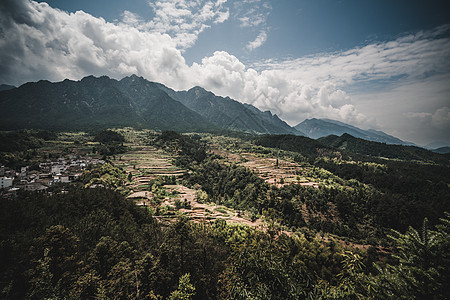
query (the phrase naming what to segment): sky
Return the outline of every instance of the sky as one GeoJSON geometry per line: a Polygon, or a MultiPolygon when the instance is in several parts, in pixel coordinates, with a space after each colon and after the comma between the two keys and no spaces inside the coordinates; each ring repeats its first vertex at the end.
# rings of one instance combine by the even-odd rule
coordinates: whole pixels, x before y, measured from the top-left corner
{"type": "Polygon", "coordinates": [[[437,141],[450,145],[450,5],[449,1],[383,0],[374,1],[338,0],[139,0],[118,1],[110,0],[54,0],[50,1],[0,0],[0,83],[18,86],[26,82],[42,80],[59,81],[66,79],[78,80],[88,75],[105,75],[117,79],[134,74],[166,85],[176,90],[185,90],[198,85],[221,96],[226,96],[274,113],[293,126],[308,118],[327,118],[342,121],[365,129],[374,128],[408,141],[423,145],[437,141]]]}

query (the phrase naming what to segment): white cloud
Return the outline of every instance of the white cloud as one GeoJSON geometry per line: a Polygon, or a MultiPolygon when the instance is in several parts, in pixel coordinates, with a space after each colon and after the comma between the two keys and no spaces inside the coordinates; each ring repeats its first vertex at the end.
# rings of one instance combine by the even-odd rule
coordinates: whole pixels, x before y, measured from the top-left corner
{"type": "Polygon", "coordinates": [[[141,27],[156,32],[163,34],[168,34],[175,40],[177,47],[183,50],[192,47],[195,43],[200,33],[209,28],[211,24],[224,23],[229,17],[229,9],[223,6],[227,0],[219,0],[215,2],[202,0],[160,0],[153,2],[148,2],[154,11],[155,15],[154,19],[147,23],[141,24],[141,27]]]}
{"type": "Polygon", "coordinates": [[[135,27],[140,27],[143,22],[142,18],[138,15],[126,10],[125,10],[122,15],[122,22],[128,25],[135,27]]]}
{"type": "Polygon", "coordinates": [[[254,41],[249,42],[246,46],[247,49],[251,51],[262,46],[265,42],[267,39],[267,34],[265,31],[261,31],[254,41]]]}
{"type": "Polygon", "coordinates": [[[240,22],[240,26],[244,28],[251,27],[266,26],[268,16],[269,16],[272,9],[271,5],[267,2],[263,2],[260,0],[254,0],[250,1],[249,0],[245,1],[240,1],[235,3],[235,10],[236,8],[235,18],[240,22]]]}
{"type": "Polygon", "coordinates": [[[194,84],[202,86],[222,96],[228,96],[253,105],[263,110],[270,110],[278,115],[293,125],[306,118],[313,117],[327,117],[356,123],[360,123],[368,119],[363,114],[359,113],[351,103],[349,96],[335,85],[331,83],[319,86],[308,84],[298,80],[286,77],[281,70],[267,70],[260,72],[247,67],[235,57],[223,51],[218,51],[212,56],[203,59],[201,64],[194,63],[190,70],[195,79],[194,84]]]}
{"type": "Polygon", "coordinates": [[[406,116],[409,118],[418,120],[423,123],[427,124],[427,123],[431,124],[434,128],[441,129],[450,130],[450,107],[442,107],[437,109],[433,113],[427,112],[418,112],[420,113],[410,112],[406,113],[406,116]]]}
{"type": "Polygon", "coordinates": [[[272,8],[269,2],[265,1],[257,0],[247,0],[245,1],[239,1],[235,3],[235,11],[234,18],[239,21],[240,27],[247,30],[249,29],[255,32],[260,32],[257,36],[253,41],[249,41],[245,47],[247,50],[252,51],[257,48],[261,46],[266,42],[267,38],[267,32],[269,31],[269,27],[267,25],[267,19],[271,12],[272,8]]]}
{"type": "Polygon", "coordinates": [[[416,80],[434,73],[447,73],[450,68],[450,38],[440,36],[444,33],[450,31],[450,26],[446,25],[432,30],[408,35],[392,41],[375,43],[341,52],[331,53],[324,53],[291,60],[262,62],[253,66],[258,69],[265,69],[284,70],[292,76],[308,82],[315,82],[332,81],[340,86],[363,82],[379,80],[389,80],[393,77],[402,76],[412,80],[416,80]]]}

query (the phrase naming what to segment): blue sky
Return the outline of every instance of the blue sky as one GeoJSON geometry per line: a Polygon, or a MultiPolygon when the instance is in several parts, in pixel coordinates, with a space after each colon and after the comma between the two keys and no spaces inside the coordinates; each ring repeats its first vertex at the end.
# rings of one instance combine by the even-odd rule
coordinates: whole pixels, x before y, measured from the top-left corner
{"type": "Polygon", "coordinates": [[[450,11],[448,1],[369,1],[345,0],[339,1],[311,0],[307,1],[229,0],[187,0],[71,1],[61,0],[33,2],[26,0],[3,0],[0,4],[0,28],[3,35],[0,44],[0,83],[19,85],[25,82],[43,79],[57,81],[67,78],[78,80],[87,75],[107,75],[116,79],[135,73],[153,81],[161,82],[175,89],[187,89],[195,85],[199,85],[217,94],[252,104],[263,110],[271,110],[292,125],[311,117],[336,119],[364,128],[375,128],[409,141],[424,144],[439,140],[450,144],[450,11]]]}
{"type": "MultiPolygon", "coordinates": [[[[306,1],[290,0],[281,0],[277,1],[233,1],[227,1],[230,11],[229,20],[204,31],[194,46],[186,51],[184,56],[188,63],[199,61],[204,57],[212,54],[219,49],[233,54],[243,61],[248,62],[255,60],[285,57],[296,57],[323,52],[338,51],[363,45],[375,41],[394,39],[406,33],[432,29],[438,26],[450,23],[450,4],[441,0],[419,1],[415,0],[377,1],[343,0],[339,1],[325,0],[310,0],[306,1]],[[263,14],[266,18],[260,25],[242,27],[238,19],[251,9],[257,9],[256,15],[263,14]],[[246,43],[257,36],[260,30],[267,30],[269,34],[264,47],[252,52],[244,51],[246,43]],[[265,2],[270,7],[264,7],[265,2]]],[[[100,0],[79,0],[75,1],[65,0],[39,1],[46,2],[52,6],[70,12],[81,10],[111,22],[122,19],[124,10],[137,14],[147,21],[155,17],[154,11],[148,3],[156,1],[134,0],[122,1],[100,0]]]]}

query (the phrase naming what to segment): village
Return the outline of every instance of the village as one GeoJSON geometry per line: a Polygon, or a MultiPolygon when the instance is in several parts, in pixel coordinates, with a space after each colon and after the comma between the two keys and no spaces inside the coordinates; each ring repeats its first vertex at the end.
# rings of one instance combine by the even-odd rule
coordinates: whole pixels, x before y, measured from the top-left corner
{"type": "Polygon", "coordinates": [[[45,162],[39,163],[38,168],[36,167],[24,166],[17,170],[2,166],[0,168],[0,194],[15,194],[18,190],[31,191],[44,191],[56,183],[69,183],[75,181],[89,165],[104,164],[105,161],[97,158],[78,156],[74,155],[69,158],[59,158],[55,160],[48,160],[45,162]]]}

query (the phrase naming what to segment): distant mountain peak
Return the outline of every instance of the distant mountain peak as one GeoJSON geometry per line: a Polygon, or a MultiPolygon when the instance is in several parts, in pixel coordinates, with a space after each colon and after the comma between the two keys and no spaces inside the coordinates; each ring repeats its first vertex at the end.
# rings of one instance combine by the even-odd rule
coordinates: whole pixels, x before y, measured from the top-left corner
{"type": "Polygon", "coordinates": [[[322,119],[313,118],[305,120],[294,127],[298,130],[303,131],[308,137],[316,139],[330,135],[342,136],[347,139],[349,134],[353,137],[364,139],[370,141],[379,142],[389,144],[412,145],[412,143],[408,143],[386,133],[372,129],[366,130],[361,129],[355,126],[338,121],[329,119],[322,119]]]}
{"type": "Polygon", "coordinates": [[[187,91],[188,95],[190,93],[194,93],[196,97],[207,97],[205,96],[213,97],[215,96],[212,92],[208,91],[203,88],[199,86],[195,86],[193,87],[187,91]]]}
{"type": "Polygon", "coordinates": [[[198,91],[203,91],[207,92],[205,89],[199,86],[195,86],[188,90],[189,91],[195,91],[200,90],[198,91]]]}
{"type": "Polygon", "coordinates": [[[117,81],[109,77],[105,75],[104,75],[97,77],[96,77],[92,75],[88,75],[90,76],[86,76],[81,79],[80,82],[85,83],[89,83],[102,84],[106,82],[113,81],[117,81]]]}
{"type": "Polygon", "coordinates": [[[122,78],[122,80],[128,80],[126,79],[133,81],[145,81],[150,82],[144,78],[144,77],[136,75],[137,74],[132,74],[132,75],[122,78]]]}

